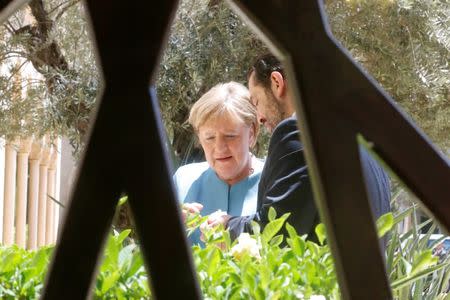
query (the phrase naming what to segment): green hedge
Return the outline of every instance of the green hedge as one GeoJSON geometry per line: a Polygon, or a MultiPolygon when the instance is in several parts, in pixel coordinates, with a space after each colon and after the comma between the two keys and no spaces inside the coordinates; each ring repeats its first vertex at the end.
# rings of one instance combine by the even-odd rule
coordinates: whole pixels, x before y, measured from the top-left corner
{"type": "MultiPolygon", "coordinates": [[[[193,246],[192,251],[204,299],[339,299],[340,297],[330,249],[326,243],[325,229],[322,224],[315,229],[321,244],[316,244],[305,240],[305,236],[299,236],[291,225],[284,223],[289,214],[276,218],[276,212],[271,210],[269,214],[271,222],[261,231],[257,224],[253,223],[254,235],[243,234],[231,244],[228,232],[220,228],[205,233],[205,247],[193,246]],[[282,226],[286,226],[288,234],[286,238],[278,234],[282,226]]],[[[380,218],[377,223],[380,237],[388,232],[390,240],[386,254],[387,270],[395,299],[449,299],[448,291],[449,273],[449,258],[440,258],[433,256],[428,241],[434,226],[424,235],[417,234],[426,224],[415,226],[405,234],[399,234],[396,225],[407,215],[411,213],[413,208],[395,216],[388,214],[380,218]]],[[[147,275],[138,246],[129,238],[130,230],[115,232],[109,237],[93,293],[94,299],[147,299],[151,298],[147,275]]],[[[37,299],[42,291],[44,278],[53,249],[52,247],[44,247],[36,251],[29,251],[13,246],[0,248],[0,299],[37,299]]],[[[205,219],[200,216],[191,216],[188,220],[189,232],[205,219]]]]}

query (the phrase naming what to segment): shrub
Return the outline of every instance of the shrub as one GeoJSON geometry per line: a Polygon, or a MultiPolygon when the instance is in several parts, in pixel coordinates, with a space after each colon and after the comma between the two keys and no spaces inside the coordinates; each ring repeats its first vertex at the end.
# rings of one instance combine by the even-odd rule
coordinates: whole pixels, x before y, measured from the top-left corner
{"type": "MultiPolygon", "coordinates": [[[[205,233],[205,247],[196,245],[192,247],[193,258],[195,263],[202,292],[205,299],[339,299],[340,296],[331,253],[326,241],[325,228],[321,223],[315,230],[320,244],[307,241],[305,236],[299,236],[293,227],[286,223],[287,214],[277,218],[274,210],[269,211],[269,223],[262,231],[257,223],[253,223],[253,234],[243,234],[236,241],[231,242],[229,233],[220,227],[205,233]],[[278,234],[284,225],[288,233],[286,237],[278,234]]],[[[389,233],[390,239],[386,253],[387,270],[393,293],[394,299],[448,299],[448,286],[450,274],[449,257],[439,258],[433,255],[432,250],[440,241],[429,244],[430,236],[434,229],[435,224],[424,234],[418,234],[430,221],[415,226],[406,233],[399,233],[396,225],[416,208],[413,207],[394,216],[390,213],[383,216],[377,221],[379,237],[389,233]]],[[[151,298],[147,275],[138,246],[129,238],[130,230],[110,234],[93,291],[93,299],[147,299],[151,298]]],[[[45,247],[35,251],[27,251],[14,246],[0,248],[0,299],[36,299],[40,296],[47,267],[53,247],[45,247]]],[[[197,215],[188,217],[188,234],[206,218],[197,215]]]]}

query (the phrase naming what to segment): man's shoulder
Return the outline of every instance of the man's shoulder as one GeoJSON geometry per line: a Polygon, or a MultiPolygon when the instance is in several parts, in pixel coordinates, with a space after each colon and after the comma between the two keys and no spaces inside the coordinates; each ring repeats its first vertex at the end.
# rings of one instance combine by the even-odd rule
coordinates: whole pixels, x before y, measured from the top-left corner
{"type": "Polygon", "coordinates": [[[284,133],[298,130],[297,123],[297,119],[294,117],[289,117],[289,118],[282,120],[275,128],[273,132],[273,136],[276,135],[282,134],[284,133]]]}
{"type": "Polygon", "coordinates": [[[283,155],[287,152],[291,152],[296,151],[302,149],[302,145],[300,141],[300,133],[297,126],[297,121],[294,117],[290,117],[280,122],[275,129],[270,140],[269,147],[268,156],[273,155],[283,155]],[[273,153],[276,152],[277,154],[273,153]]]}

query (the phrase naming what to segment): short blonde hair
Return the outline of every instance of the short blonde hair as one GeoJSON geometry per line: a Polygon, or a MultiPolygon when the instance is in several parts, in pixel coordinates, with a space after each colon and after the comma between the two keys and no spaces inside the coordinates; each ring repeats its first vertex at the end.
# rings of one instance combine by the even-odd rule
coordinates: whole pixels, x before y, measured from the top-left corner
{"type": "Polygon", "coordinates": [[[254,142],[251,146],[253,147],[256,141],[259,131],[259,125],[256,108],[255,108],[250,99],[250,94],[247,88],[243,85],[239,83],[231,81],[231,82],[218,84],[205,93],[191,108],[189,118],[189,122],[193,127],[196,132],[198,132],[199,128],[206,122],[211,119],[225,114],[242,122],[249,126],[253,127],[255,136],[254,142]]]}

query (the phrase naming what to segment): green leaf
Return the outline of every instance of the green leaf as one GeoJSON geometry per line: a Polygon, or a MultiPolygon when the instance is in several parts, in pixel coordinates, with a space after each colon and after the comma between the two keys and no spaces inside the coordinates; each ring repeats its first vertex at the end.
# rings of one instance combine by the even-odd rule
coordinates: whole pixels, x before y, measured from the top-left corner
{"type": "Polygon", "coordinates": [[[213,246],[207,256],[207,260],[208,264],[207,273],[210,275],[208,276],[213,276],[217,269],[220,264],[220,256],[219,249],[213,246]]]}
{"type": "Polygon", "coordinates": [[[318,238],[320,245],[323,245],[326,238],[326,232],[325,225],[322,223],[321,223],[317,225],[315,229],[315,232],[318,238]]]}
{"type": "Polygon", "coordinates": [[[421,271],[413,275],[403,277],[391,283],[391,287],[393,290],[397,290],[402,288],[405,286],[410,284],[419,279],[427,276],[431,274],[436,271],[448,266],[449,266],[450,262],[446,262],[446,263],[439,264],[430,268],[421,271]]]}
{"type": "Polygon", "coordinates": [[[270,245],[276,247],[278,247],[283,241],[283,237],[284,239],[283,235],[277,235],[270,241],[270,245]]]}
{"type": "Polygon", "coordinates": [[[259,300],[259,299],[263,300],[266,299],[265,293],[263,289],[259,286],[256,288],[255,295],[255,299],[259,300]]]}
{"type": "Polygon", "coordinates": [[[17,265],[19,265],[22,260],[22,259],[21,255],[17,252],[19,251],[16,246],[14,246],[9,248],[3,253],[2,254],[2,262],[0,265],[0,273],[6,273],[10,272],[15,269],[17,265]]]}
{"type": "Polygon", "coordinates": [[[426,250],[416,255],[413,262],[411,273],[411,275],[413,275],[421,271],[434,265],[438,262],[438,257],[433,256],[431,250],[426,250]]]}
{"type": "Polygon", "coordinates": [[[403,267],[403,269],[405,270],[404,274],[406,275],[409,275],[411,273],[412,267],[412,266],[409,261],[407,261],[404,257],[400,257],[400,262],[402,263],[403,267]]]}
{"type": "Polygon", "coordinates": [[[291,246],[292,250],[297,256],[302,257],[303,257],[304,254],[306,249],[306,244],[304,240],[300,237],[298,236],[294,236],[296,237],[290,238],[287,241],[290,246],[291,246]]]}
{"type": "Polygon", "coordinates": [[[262,234],[262,237],[265,242],[269,242],[271,238],[277,234],[281,229],[285,221],[288,217],[291,214],[287,213],[283,215],[283,216],[268,223],[265,227],[262,234]]]}
{"type": "Polygon", "coordinates": [[[283,225],[284,221],[283,219],[277,219],[273,221],[272,221],[266,225],[263,231],[262,236],[263,240],[267,242],[274,236],[279,232],[283,225]]]}
{"type": "Polygon", "coordinates": [[[271,205],[268,212],[268,220],[271,221],[275,220],[276,216],[276,212],[274,208],[271,205]]]}
{"type": "Polygon", "coordinates": [[[223,239],[225,243],[226,249],[224,250],[228,251],[231,247],[232,242],[231,239],[230,232],[228,230],[224,230],[223,233],[223,239]]]}
{"type": "Polygon", "coordinates": [[[319,247],[316,243],[308,241],[306,241],[306,245],[307,247],[310,251],[311,257],[314,259],[318,259],[320,258],[319,253],[319,247]]]}
{"type": "Polygon", "coordinates": [[[101,293],[104,294],[106,294],[109,289],[113,287],[116,283],[120,276],[120,274],[118,270],[117,270],[112,273],[106,276],[103,281],[101,289],[101,293]]]}
{"type": "Polygon", "coordinates": [[[118,235],[114,237],[114,239],[116,243],[116,244],[121,245],[123,241],[124,241],[126,237],[128,237],[131,232],[131,230],[129,229],[125,229],[127,230],[124,230],[118,235]]]}
{"type": "Polygon", "coordinates": [[[376,221],[376,225],[379,239],[380,238],[383,237],[387,232],[391,230],[394,225],[394,217],[392,213],[387,213],[378,218],[378,220],[376,221]]]}
{"type": "Polygon", "coordinates": [[[290,238],[293,239],[297,237],[299,237],[297,232],[295,228],[287,222],[286,221],[285,227],[287,231],[290,238]]]}
{"type": "Polygon", "coordinates": [[[398,249],[400,245],[398,233],[394,232],[392,235],[390,240],[388,246],[386,253],[387,256],[386,261],[387,270],[387,274],[391,274],[391,273],[394,268],[394,258],[396,249],[398,249]]]}
{"type": "Polygon", "coordinates": [[[127,202],[128,198],[128,196],[124,196],[120,198],[118,202],[118,206],[122,206],[123,204],[127,202]]]}
{"type": "Polygon", "coordinates": [[[252,220],[251,222],[251,226],[254,234],[257,236],[260,234],[260,229],[261,231],[260,225],[256,222],[252,220]]]}
{"type": "Polygon", "coordinates": [[[141,255],[140,252],[135,252],[133,256],[126,275],[128,277],[134,276],[142,267],[143,269],[143,260],[141,255]]]}

